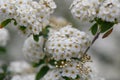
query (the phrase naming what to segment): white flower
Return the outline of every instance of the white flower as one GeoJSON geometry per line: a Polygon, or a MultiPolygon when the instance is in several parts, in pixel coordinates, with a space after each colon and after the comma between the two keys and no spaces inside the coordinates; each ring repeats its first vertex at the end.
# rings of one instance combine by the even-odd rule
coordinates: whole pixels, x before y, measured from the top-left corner
{"type": "Polygon", "coordinates": [[[17,75],[13,76],[11,80],[35,80],[35,74],[31,74],[27,75],[17,75]]]}
{"type": "Polygon", "coordinates": [[[6,46],[9,39],[9,34],[7,29],[3,28],[1,29],[0,30],[0,46],[4,46],[2,47],[6,46]]]}
{"type": "Polygon", "coordinates": [[[64,80],[61,76],[60,72],[58,71],[60,70],[55,69],[54,70],[50,70],[43,78],[42,80],[64,80]]]}
{"type": "Polygon", "coordinates": [[[9,71],[14,74],[22,74],[33,73],[34,71],[34,70],[31,65],[24,61],[14,61],[13,63],[12,61],[8,67],[8,71],[9,71]]]}
{"type": "Polygon", "coordinates": [[[83,49],[82,47],[88,46],[89,42],[90,42],[88,38],[85,36],[89,36],[87,35],[85,35],[87,34],[76,29],[71,27],[71,25],[68,25],[62,28],[57,32],[55,32],[52,34],[51,35],[48,39],[48,41],[46,43],[46,51],[50,54],[52,55],[55,60],[64,60],[64,59],[68,60],[73,57],[78,58],[82,57],[81,56],[81,53],[83,49]]]}
{"type": "Polygon", "coordinates": [[[43,54],[43,47],[44,41],[43,37],[39,37],[39,41],[37,42],[34,40],[32,35],[28,38],[27,38],[24,44],[23,49],[24,54],[27,59],[31,62],[39,62],[39,60],[44,58],[45,54],[44,52],[43,54]]]}
{"type": "MultiPolygon", "coordinates": [[[[65,77],[68,77],[74,79],[79,75],[80,75],[80,70],[78,69],[81,64],[79,62],[75,61],[70,61],[72,62],[68,62],[66,67],[65,67],[60,71],[62,72],[61,75],[65,77]]],[[[81,74],[81,76],[82,76],[82,75],[81,74]]]]}
{"type": "Polygon", "coordinates": [[[1,0],[0,3],[0,13],[3,17],[3,15],[8,18],[13,18],[17,21],[18,25],[17,26],[19,30],[19,26],[24,26],[27,28],[23,31],[22,31],[24,34],[29,35],[32,33],[35,34],[39,34],[40,30],[41,32],[43,27],[46,27],[47,24],[48,26],[49,20],[48,20],[50,16],[50,14],[52,14],[53,13],[55,8],[56,8],[56,5],[54,1],[52,0],[40,0],[40,2],[29,0],[5,0],[7,1],[1,0]],[[27,32],[28,31],[30,32],[27,32]]]}
{"type": "Polygon", "coordinates": [[[103,20],[111,22],[115,22],[114,21],[119,19],[120,17],[120,1],[118,0],[105,0],[101,6],[100,5],[98,16],[100,18],[103,20]]]}
{"type": "Polygon", "coordinates": [[[51,14],[52,12],[53,14],[54,9],[57,7],[54,1],[55,0],[40,0],[39,3],[43,6],[41,7],[46,8],[46,12],[48,12],[51,14]],[[47,10],[48,10],[49,11],[47,11],[47,10]]]}
{"type": "Polygon", "coordinates": [[[98,7],[100,3],[99,0],[74,0],[70,8],[71,9],[71,13],[76,17],[80,19],[82,21],[88,21],[94,19],[97,13],[98,12],[96,12],[98,7]]]}

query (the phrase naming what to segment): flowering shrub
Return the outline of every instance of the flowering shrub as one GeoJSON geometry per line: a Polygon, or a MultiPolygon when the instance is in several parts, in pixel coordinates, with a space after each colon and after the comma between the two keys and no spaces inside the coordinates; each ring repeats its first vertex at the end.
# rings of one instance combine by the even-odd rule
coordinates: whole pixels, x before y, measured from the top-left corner
{"type": "Polygon", "coordinates": [[[0,43],[2,45],[6,45],[6,43],[8,35],[4,27],[8,25],[8,24],[12,22],[14,23],[14,27],[23,35],[27,37],[27,38],[24,43],[23,48],[23,52],[26,58],[36,69],[34,69],[28,64],[24,62],[14,62],[9,64],[8,67],[4,66],[3,70],[0,75],[0,80],[3,80],[9,77],[10,80],[104,80],[104,78],[99,77],[95,71],[93,66],[91,57],[87,53],[90,48],[94,42],[98,39],[99,35],[103,33],[103,37],[101,38],[105,38],[110,35],[110,34],[114,28],[115,24],[119,23],[120,13],[120,1],[118,0],[74,0],[70,7],[71,13],[82,22],[89,22],[94,24],[92,25],[90,29],[91,33],[95,36],[93,40],[91,40],[89,35],[88,34],[73,27],[72,28],[72,24],[64,20],[56,19],[55,18],[51,19],[51,15],[57,7],[54,1],[52,0],[41,0],[38,2],[31,0],[0,0],[0,15],[4,16],[6,18],[1,22],[0,29],[0,36],[1,34],[0,43]],[[1,35],[4,34],[4,36],[1,35]]]}

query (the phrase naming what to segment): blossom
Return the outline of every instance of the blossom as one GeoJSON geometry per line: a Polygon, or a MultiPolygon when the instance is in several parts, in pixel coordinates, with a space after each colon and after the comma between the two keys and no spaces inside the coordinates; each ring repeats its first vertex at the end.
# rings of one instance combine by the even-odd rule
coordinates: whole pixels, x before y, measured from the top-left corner
{"type": "Polygon", "coordinates": [[[24,61],[14,61],[13,63],[12,61],[8,67],[8,71],[9,71],[13,74],[15,75],[20,74],[24,74],[33,73],[34,71],[34,70],[31,65],[24,61]]]}
{"type": "Polygon", "coordinates": [[[11,80],[35,80],[35,74],[30,74],[26,75],[17,75],[13,76],[11,80]]]}
{"type": "Polygon", "coordinates": [[[54,70],[50,70],[42,79],[43,80],[64,80],[61,75],[59,71],[60,70],[55,69],[54,70]]]}
{"type": "Polygon", "coordinates": [[[50,16],[54,11],[54,10],[56,7],[56,5],[54,1],[52,0],[41,0],[38,2],[31,0],[5,0],[7,1],[1,0],[0,3],[1,7],[0,5],[0,13],[1,15],[5,15],[7,19],[8,18],[12,18],[16,20],[17,24],[17,29],[20,30],[22,30],[20,31],[24,33],[23,34],[27,35],[27,36],[31,34],[39,34],[39,32],[41,32],[43,27],[47,27],[45,26],[48,25],[49,21],[50,20],[48,20],[50,16]],[[25,29],[23,30],[20,29],[21,26],[25,27],[25,29]]]}
{"type": "Polygon", "coordinates": [[[76,17],[82,21],[88,21],[92,20],[96,17],[98,6],[99,8],[100,1],[98,0],[74,0],[72,4],[71,5],[70,10],[71,8],[71,13],[76,17]]]}
{"type": "Polygon", "coordinates": [[[68,25],[62,28],[57,32],[55,32],[52,34],[51,35],[48,39],[46,43],[46,50],[51,56],[52,54],[52,57],[56,60],[64,60],[64,59],[68,60],[73,57],[78,58],[80,58],[83,51],[82,51],[85,47],[85,46],[87,47],[89,45],[90,41],[87,36],[89,36],[84,32],[83,32],[71,27],[71,25],[68,25]],[[83,47],[84,45],[84,48],[83,47]]]}
{"type": "Polygon", "coordinates": [[[110,22],[114,22],[114,21],[119,19],[120,15],[120,1],[118,0],[105,0],[103,3],[103,5],[102,3],[99,9],[99,12],[97,16],[103,20],[106,21],[110,22]]]}
{"type": "Polygon", "coordinates": [[[34,40],[32,35],[26,39],[23,47],[23,51],[26,58],[31,62],[39,62],[39,60],[44,58],[45,57],[45,53],[43,51],[44,40],[43,37],[39,37],[39,41],[37,42],[34,40]]]}
{"type": "Polygon", "coordinates": [[[3,28],[1,29],[0,30],[0,46],[4,46],[2,47],[6,46],[9,39],[9,33],[7,29],[3,28]]]}

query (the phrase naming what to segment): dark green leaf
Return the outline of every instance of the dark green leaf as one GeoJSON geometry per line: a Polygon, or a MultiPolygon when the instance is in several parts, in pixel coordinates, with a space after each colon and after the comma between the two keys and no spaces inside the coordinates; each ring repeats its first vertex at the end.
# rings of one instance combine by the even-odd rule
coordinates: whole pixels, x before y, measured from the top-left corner
{"type": "Polygon", "coordinates": [[[106,38],[107,37],[112,33],[113,29],[114,28],[111,29],[104,34],[102,38],[106,38]]]}
{"type": "Polygon", "coordinates": [[[45,60],[40,60],[39,63],[33,63],[33,67],[38,67],[45,62],[43,61],[45,60]]]}
{"type": "Polygon", "coordinates": [[[50,60],[49,63],[54,66],[56,65],[54,64],[55,62],[55,60],[50,60]]]}
{"type": "Polygon", "coordinates": [[[27,28],[24,26],[19,26],[19,29],[23,31],[27,28]]]}
{"type": "Polygon", "coordinates": [[[1,28],[2,28],[8,25],[12,20],[13,19],[7,19],[2,22],[1,23],[1,28]]]}
{"type": "Polygon", "coordinates": [[[38,73],[37,72],[36,79],[34,80],[39,80],[43,77],[44,77],[45,74],[49,71],[49,67],[47,66],[43,66],[38,73]]]}
{"type": "Polygon", "coordinates": [[[0,52],[6,53],[4,52],[6,52],[6,48],[4,47],[0,47],[0,52]]]}
{"type": "Polygon", "coordinates": [[[101,31],[101,33],[103,33],[107,31],[113,27],[115,23],[116,22],[111,22],[103,21],[102,19],[98,18],[95,19],[98,25],[100,25],[101,31]]]}
{"type": "Polygon", "coordinates": [[[0,80],[4,80],[5,76],[5,74],[1,73],[0,74],[0,80]]]}
{"type": "Polygon", "coordinates": [[[103,22],[101,25],[101,33],[103,33],[107,31],[113,27],[114,25],[114,23],[110,22],[103,22]]]}
{"type": "Polygon", "coordinates": [[[33,35],[33,39],[37,42],[39,41],[39,35],[33,35]]]}
{"type": "Polygon", "coordinates": [[[43,36],[44,38],[48,38],[48,35],[50,26],[49,25],[45,27],[42,31],[43,36]]]}
{"type": "Polygon", "coordinates": [[[14,21],[14,25],[17,25],[17,21],[15,19],[11,19],[14,21]]]}
{"type": "Polygon", "coordinates": [[[92,29],[90,29],[92,34],[95,35],[97,33],[98,29],[98,24],[96,23],[90,28],[92,29]]]}

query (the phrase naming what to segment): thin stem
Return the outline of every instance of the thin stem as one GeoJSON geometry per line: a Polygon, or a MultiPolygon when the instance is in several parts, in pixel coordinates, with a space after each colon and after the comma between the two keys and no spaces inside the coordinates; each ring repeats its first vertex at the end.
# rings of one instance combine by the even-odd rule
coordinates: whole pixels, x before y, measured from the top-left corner
{"type": "Polygon", "coordinates": [[[89,45],[88,47],[83,54],[82,58],[83,57],[87,54],[87,53],[90,48],[95,42],[99,37],[100,33],[101,32],[98,32],[93,39],[91,45],[90,43],[90,47],[89,45]]]}

